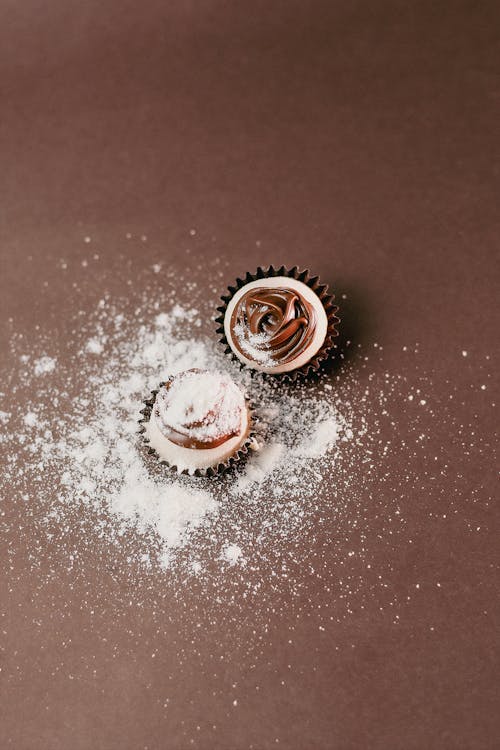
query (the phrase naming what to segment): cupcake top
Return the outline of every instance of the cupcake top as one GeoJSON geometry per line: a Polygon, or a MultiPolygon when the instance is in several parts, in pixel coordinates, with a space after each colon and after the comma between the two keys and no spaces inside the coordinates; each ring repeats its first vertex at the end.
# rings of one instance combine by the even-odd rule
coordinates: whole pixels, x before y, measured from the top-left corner
{"type": "Polygon", "coordinates": [[[242,286],[229,301],[224,318],[224,330],[229,346],[241,362],[255,369],[270,373],[283,373],[300,368],[316,355],[325,341],[328,328],[327,314],[320,298],[308,285],[294,278],[276,276],[255,280],[242,286]]]}
{"type": "Polygon", "coordinates": [[[153,409],[154,420],[162,436],[175,445],[188,449],[207,450],[219,447],[239,435],[246,412],[245,398],[242,392],[234,382],[224,374],[194,369],[176,374],[162,385],[156,397],[153,409]]]}

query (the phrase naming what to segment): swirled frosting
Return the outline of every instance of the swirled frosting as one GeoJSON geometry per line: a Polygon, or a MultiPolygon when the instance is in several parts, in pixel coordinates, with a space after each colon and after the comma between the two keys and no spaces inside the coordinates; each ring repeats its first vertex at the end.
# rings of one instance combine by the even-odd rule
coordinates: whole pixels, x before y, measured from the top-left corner
{"type": "Polygon", "coordinates": [[[314,306],[297,291],[291,288],[256,287],[243,294],[234,308],[231,318],[231,327],[234,334],[233,341],[240,353],[262,365],[282,365],[297,359],[311,344],[316,330],[317,316],[314,306]]]}
{"type": "Polygon", "coordinates": [[[212,449],[222,445],[240,433],[244,414],[246,407],[244,395],[235,383],[223,374],[199,370],[188,370],[172,377],[159,389],[153,408],[153,413],[156,424],[162,435],[173,443],[184,448],[205,449],[212,449]]]}

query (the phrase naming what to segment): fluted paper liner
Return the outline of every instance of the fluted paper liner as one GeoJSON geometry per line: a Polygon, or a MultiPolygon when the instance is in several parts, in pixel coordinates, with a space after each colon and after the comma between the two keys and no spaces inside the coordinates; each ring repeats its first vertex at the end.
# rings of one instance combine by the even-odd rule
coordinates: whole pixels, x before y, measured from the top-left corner
{"type": "Polygon", "coordinates": [[[240,462],[246,459],[253,443],[256,438],[256,433],[254,429],[256,419],[252,402],[247,399],[245,399],[248,410],[250,430],[243,444],[237,450],[234,454],[224,461],[210,467],[198,469],[191,473],[186,469],[179,471],[177,466],[161,458],[156,450],[150,446],[149,440],[145,435],[146,428],[145,425],[150,420],[153,407],[156,397],[163,384],[161,382],[159,388],[151,391],[151,396],[143,401],[144,407],[140,412],[143,416],[139,421],[139,433],[143,442],[148,448],[148,455],[154,455],[161,464],[167,466],[178,475],[182,475],[202,477],[213,477],[217,475],[221,475],[231,470],[240,462]]]}
{"type": "Polygon", "coordinates": [[[249,368],[249,369],[273,378],[279,378],[283,380],[294,381],[300,378],[305,378],[318,371],[321,363],[327,359],[335,346],[335,338],[338,334],[337,326],[341,320],[335,315],[339,308],[334,303],[334,295],[329,293],[327,285],[320,282],[319,276],[312,276],[308,269],[302,271],[296,266],[289,269],[284,266],[276,268],[272,265],[267,268],[258,267],[256,273],[247,272],[244,279],[237,278],[235,284],[228,287],[228,294],[221,297],[224,304],[217,308],[219,314],[215,321],[217,325],[216,333],[220,336],[219,342],[225,346],[225,353],[231,356],[233,360],[239,363],[241,368],[248,367],[236,355],[228,343],[224,328],[224,320],[228,304],[236,292],[249,283],[260,279],[285,276],[304,283],[318,296],[325,310],[327,317],[327,330],[324,342],[316,354],[307,362],[299,368],[281,373],[263,372],[257,368],[249,368]]]}

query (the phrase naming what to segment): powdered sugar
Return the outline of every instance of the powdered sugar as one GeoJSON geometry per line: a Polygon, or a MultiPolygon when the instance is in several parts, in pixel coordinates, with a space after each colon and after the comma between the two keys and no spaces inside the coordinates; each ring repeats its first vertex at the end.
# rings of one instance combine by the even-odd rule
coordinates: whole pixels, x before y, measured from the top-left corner
{"type": "Polygon", "coordinates": [[[284,444],[271,442],[262,444],[252,461],[249,462],[243,473],[238,479],[232,491],[237,494],[249,489],[253,485],[257,485],[262,482],[277,469],[283,460],[284,448],[284,444]]]}
{"type": "Polygon", "coordinates": [[[34,365],[33,370],[35,376],[39,376],[50,373],[55,369],[56,363],[56,359],[52,357],[48,356],[42,356],[34,361],[34,365]]]}
{"type": "Polygon", "coordinates": [[[303,445],[300,445],[296,451],[297,455],[300,455],[306,458],[319,458],[326,453],[334,448],[341,435],[344,441],[352,437],[352,432],[344,425],[344,432],[338,418],[331,417],[317,423],[310,434],[306,436],[303,445]]]}
{"type": "Polygon", "coordinates": [[[200,524],[206,514],[217,510],[217,503],[210,493],[194,488],[189,488],[174,484],[165,486],[150,480],[147,475],[136,466],[132,465],[129,469],[121,487],[117,492],[111,495],[110,508],[127,523],[135,519],[138,530],[145,532],[152,528],[163,541],[163,565],[168,558],[169,553],[183,542],[186,532],[195,528],[200,524]]]}
{"type": "Polygon", "coordinates": [[[172,429],[181,434],[206,443],[225,435],[236,435],[240,430],[245,401],[242,391],[226,376],[220,373],[188,371],[173,379],[168,388],[163,385],[158,392],[155,403],[155,412],[159,425],[167,431],[172,429]]]}
{"type": "Polygon", "coordinates": [[[237,339],[240,347],[250,358],[262,365],[269,366],[273,365],[272,350],[265,348],[269,340],[269,336],[265,333],[253,333],[240,323],[236,323],[233,329],[234,335],[237,339]]]}
{"type": "Polygon", "coordinates": [[[237,563],[242,564],[245,562],[241,548],[235,544],[228,544],[223,548],[221,558],[226,561],[229,565],[233,566],[237,564],[237,563]]]}
{"type": "Polygon", "coordinates": [[[95,336],[94,338],[89,339],[86,345],[86,351],[90,353],[99,354],[103,353],[104,347],[104,342],[95,336]]]}
{"type": "Polygon", "coordinates": [[[24,424],[28,427],[35,427],[38,421],[37,417],[35,413],[30,411],[25,414],[23,418],[24,424]]]}

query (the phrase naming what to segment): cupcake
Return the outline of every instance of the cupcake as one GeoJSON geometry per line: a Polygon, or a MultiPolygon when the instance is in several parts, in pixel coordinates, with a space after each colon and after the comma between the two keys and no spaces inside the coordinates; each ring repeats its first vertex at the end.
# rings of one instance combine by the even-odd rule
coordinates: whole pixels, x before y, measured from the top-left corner
{"type": "Polygon", "coordinates": [[[252,419],[249,407],[242,391],[229,377],[221,373],[192,369],[174,375],[152,392],[152,398],[145,401],[146,408],[142,411],[141,430],[144,441],[161,462],[166,463],[181,473],[201,475],[212,475],[226,470],[247,453],[251,440],[252,419]]]}
{"type": "Polygon", "coordinates": [[[222,334],[221,342],[226,345],[226,352],[238,359],[243,365],[265,373],[295,377],[317,369],[321,361],[327,357],[334,346],[333,338],[339,334],[335,325],[339,322],[335,314],[338,308],[333,304],[333,295],[329,295],[327,286],[320,283],[318,277],[310,277],[308,271],[299,272],[297,267],[288,270],[283,266],[277,270],[272,265],[266,270],[258,267],[256,274],[247,273],[245,280],[237,279],[235,286],[229,287],[229,295],[221,297],[225,305],[218,308],[221,315],[217,319],[218,333],[222,334]]]}

